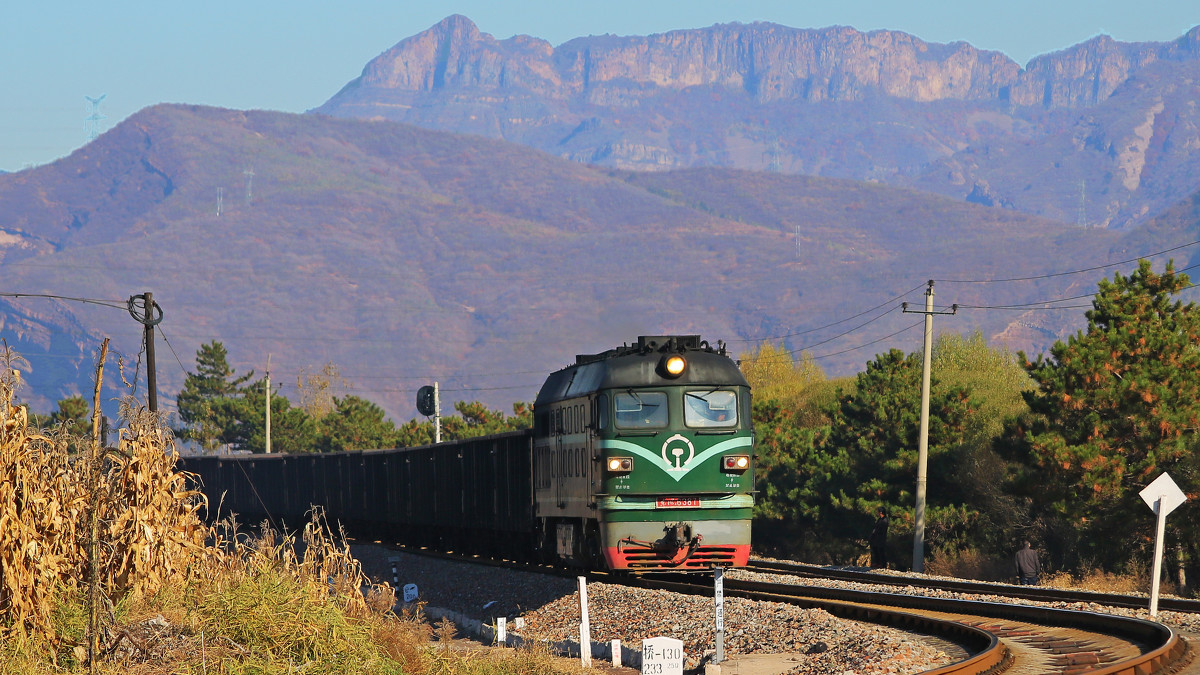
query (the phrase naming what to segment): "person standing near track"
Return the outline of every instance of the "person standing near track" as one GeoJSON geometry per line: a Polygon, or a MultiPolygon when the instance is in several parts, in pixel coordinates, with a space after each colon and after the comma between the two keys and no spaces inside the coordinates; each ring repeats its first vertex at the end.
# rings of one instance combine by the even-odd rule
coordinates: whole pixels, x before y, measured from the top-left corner
{"type": "Polygon", "coordinates": [[[1022,548],[1016,554],[1015,559],[1015,563],[1018,580],[1019,585],[1037,585],[1039,575],[1041,571],[1040,564],[1036,552],[1031,546],[1030,542],[1025,541],[1022,548]]]}
{"type": "Polygon", "coordinates": [[[886,553],[887,536],[889,521],[886,512],[881,508],[878,512],[878,518],[868,540],[871,556],[870,566],[873,568],[887,568],[886,553]]]}

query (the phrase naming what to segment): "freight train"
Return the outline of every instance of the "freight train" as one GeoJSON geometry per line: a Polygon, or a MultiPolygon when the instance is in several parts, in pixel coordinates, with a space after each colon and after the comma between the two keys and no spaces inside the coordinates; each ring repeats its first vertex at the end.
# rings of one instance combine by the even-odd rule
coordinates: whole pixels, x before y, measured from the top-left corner
{"type": "Polygon", "coordinates": [[[715,347],[693,335],[639,337],[637,341],[598,354],[577,356],[575,364],[549,375],[535,400],[533,429],[419,447],[321,454],[199,455],[181,457],[181,468],[198,475],[215,515],[236,512],[244,522],[261,518],[295,524],[305,519],[312,505],[321,505],[354,536],[380,538],[447,549],[557,562],[595,569],[638,571],[702,569],[745,565],[749,558],[753,501],[754,440],[749,385],[721,342],[715,347]]]}

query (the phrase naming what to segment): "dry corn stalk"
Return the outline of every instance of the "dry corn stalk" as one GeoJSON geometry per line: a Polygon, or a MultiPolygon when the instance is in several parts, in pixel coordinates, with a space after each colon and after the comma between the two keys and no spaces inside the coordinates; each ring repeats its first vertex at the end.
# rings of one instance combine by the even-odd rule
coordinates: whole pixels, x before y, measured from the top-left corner
{"type": "Polygon", "coordinates": [[[26,409],[12,404],[20,379],[13,367],[20,358],[7,349],[0,352],[0,568],[0,616],[5,616],[0,632],[49,634],[56,587],[78,588],[93,578],[88,563],[90,536],[86,524],[94,489],[101,556],[98,573],[102,591],[110,603],[130,593],[151,594],[173,580],[184,580],[201,569],[196,560],[205,554],[204,543],[210,529],[197,516],[204,496],[188,486],[186,476],[173,470],[177,454],[162,418],[126,400],[121,406],[122,427],[117,447],[100,454],[95,472],[88,456],[68,456],[69,436],[63,428],[49,433],[29,430],[26,409]]]}
{"type": "Polygon", "coordinates": [[[79,548],[86,507],[85,497],[73,468],[68,462],[63,437],[40,434],[29,429],[27,411],[11,403],[21,379],[15,368],[20,358],[6,347],[0,356],[0,445],[0,614],[9,618],[9,629],[24,635],[28,628],[43,629],[48,628],[55,586],[60,583],[73,584],[78,578],[82,561],[79,548]]]}

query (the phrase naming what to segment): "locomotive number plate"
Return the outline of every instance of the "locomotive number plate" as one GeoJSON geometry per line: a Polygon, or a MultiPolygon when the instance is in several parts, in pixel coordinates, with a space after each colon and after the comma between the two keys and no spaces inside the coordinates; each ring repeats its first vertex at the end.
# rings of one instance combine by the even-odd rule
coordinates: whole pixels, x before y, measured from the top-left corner
{"type": "Polygon", "coordinates": [[[665,497],[656,499],[656,508],[679,508],[700,507],[700,498],[665,497]]]}

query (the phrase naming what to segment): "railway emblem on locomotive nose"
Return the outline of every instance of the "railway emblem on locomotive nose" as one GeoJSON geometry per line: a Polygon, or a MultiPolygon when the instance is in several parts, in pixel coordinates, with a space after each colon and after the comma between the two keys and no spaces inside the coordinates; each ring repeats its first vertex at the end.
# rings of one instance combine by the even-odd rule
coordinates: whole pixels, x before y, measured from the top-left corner
{"type": "Polygon", "coordinates": [[[684,471],[686,466],[695,456],[694,446],[690,440],[680,434],[676,434],[665,441],[662,447],[661,454],[668,467],[667,471],[684,471]]]}

